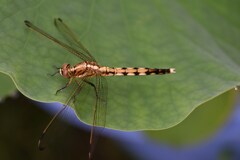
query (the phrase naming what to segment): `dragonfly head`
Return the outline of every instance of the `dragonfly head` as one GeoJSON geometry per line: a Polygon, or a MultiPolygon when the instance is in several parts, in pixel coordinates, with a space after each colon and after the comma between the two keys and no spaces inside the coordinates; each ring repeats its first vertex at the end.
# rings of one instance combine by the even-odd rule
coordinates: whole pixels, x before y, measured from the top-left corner
{"type": "Polygon", "coordinates": [[[60,75],[61,75],[66,78],[70,78],[68,71],[70,67],[70,64],[65,64],[67,63],[63,64],[59,71],[60,75]]]}

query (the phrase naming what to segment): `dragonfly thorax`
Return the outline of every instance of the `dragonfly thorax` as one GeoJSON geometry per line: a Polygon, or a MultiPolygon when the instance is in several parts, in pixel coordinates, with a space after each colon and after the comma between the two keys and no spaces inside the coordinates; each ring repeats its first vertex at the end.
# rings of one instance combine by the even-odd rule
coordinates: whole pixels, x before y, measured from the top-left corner
{"type": "Polygon", "coordinates": [[[92,77],[98,75],[96,74],[100,74],[99,65],[98,66],[96,62],[82,62],[75,65],[76,66],[71,67],[70,64],[63,64],[59,71],[62,76],[66,78],[71,78],[76,77],[80,78],[85,77],[92,77]]]}

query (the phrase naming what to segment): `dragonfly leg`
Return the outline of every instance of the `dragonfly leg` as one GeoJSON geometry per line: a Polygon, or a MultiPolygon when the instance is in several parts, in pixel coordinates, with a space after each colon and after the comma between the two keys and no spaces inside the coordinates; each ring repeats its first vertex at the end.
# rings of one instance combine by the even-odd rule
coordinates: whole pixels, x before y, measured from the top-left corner
{"type": "MultiPolygon", "coordinates": [[[[74,105],[76,101],[76,96],[79,94],[80,90],[79,91],[74,93],[71,98],[73,103],[74,105]]],[[[79,83],[78,86],[80,87],[79,83]]]]}
{"type": "Polygon", "coordinates": [[[94,84],[86,80],[83,81],[85,82],[94,88],[94,90],[96,94],[96,98],[98,98],[98,95],[96,87],[94,84]]]}
{"type": "Polygon", "coordinates": [[[58,71],[57,71],[52,74],[48,73],[48,76],[54,76],[60,72],[58,71]]]}
{"type": "Polygon", "coordinates": [[[70,78],[68,82],[67,82],[65,86],[56,91],[55,95],[56,93],[56,95],[61,91],[69,86],[72,80],[72,78],[70,78]]]}
{"type": "Polygon", "coordinates": [[[60,68],[54,65],[53,64],[53,68],[57,70],[57,71],[52,74],[48,73],[47,75],[50,76],[54,76],[59,73],[59,70],[60,68]]]}

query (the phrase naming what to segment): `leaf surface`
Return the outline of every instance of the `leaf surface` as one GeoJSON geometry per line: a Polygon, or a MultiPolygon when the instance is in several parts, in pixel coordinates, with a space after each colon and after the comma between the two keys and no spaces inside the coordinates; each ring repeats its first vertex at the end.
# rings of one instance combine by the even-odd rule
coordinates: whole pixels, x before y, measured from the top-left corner
{"type": "MultiPolygon", "coordinates": [[[[211,1],[179,1],[175,0],[151,1],[138,0],[129,1],[125,0],[121,1],[90,1],[86,0],[76,1],[59,0],[45,1],[26,0],[22,1],[16,1],[2,0],[0,10],[0,47],[0,71],[6,73],[11,76],[20,91],[29,98],[40,101],[49,102],[57,101],[65,103],[69,94],[69,90],[64,91],[56,96],[55,92],[66,84],[67,80],[59,76],[52,77],[47,75],[55,72],[53,65],[60,67],[64,63],[76,64],[81,60],[70,54],[65,50],[36,33],[30,30],[24,25],[23,21],[28,20],[60,40],[67,42],[58,32],[53,24],[53,19],[60,17],[76,34],[85,46],[97,60],[99,64],[115,67],[142,67],[165,68],[172,67],[176,68],[177,74],[161,76],[135,77],[107,77],[108,85],[108,106],[106,127],[124,130],[163,129],[176,125],[186,118],[197,106],[223,93],[240,84],[239,67],[240,60],[239,53],[240,47],[239,43],[240,39],[239,3],[223,0],[217,2],[211,1]]],[[[75,107],[77,113],[80,119],[87,123],[92,124],[92,108],[85,108],[83,104],[75,107]]]]}

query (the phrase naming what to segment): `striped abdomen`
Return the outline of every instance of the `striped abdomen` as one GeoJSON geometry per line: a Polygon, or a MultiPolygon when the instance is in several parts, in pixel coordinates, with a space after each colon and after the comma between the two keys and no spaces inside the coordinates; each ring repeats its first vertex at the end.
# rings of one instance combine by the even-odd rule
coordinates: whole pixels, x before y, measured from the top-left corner
{"type": "Polygon", "coordinates": [[[116,68],[104,67],[100,67],[99,70],[101,71],[101,75],[104,76],[132,76],[149,75],[157,75],[168,74],[175,73],[175,69],[173,68],[164,69],[152,68],[140,68],[136,67],[132,68],[116,68]]]}

